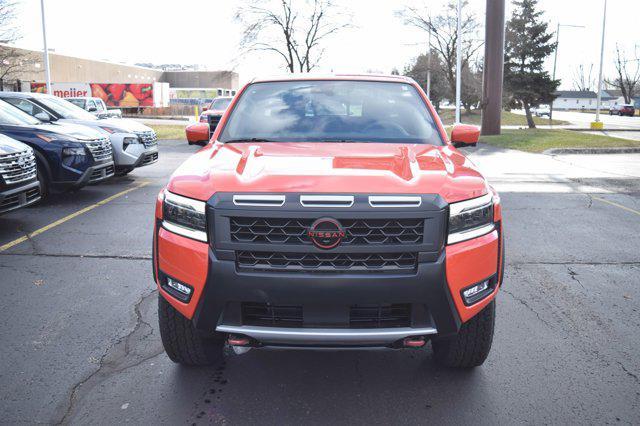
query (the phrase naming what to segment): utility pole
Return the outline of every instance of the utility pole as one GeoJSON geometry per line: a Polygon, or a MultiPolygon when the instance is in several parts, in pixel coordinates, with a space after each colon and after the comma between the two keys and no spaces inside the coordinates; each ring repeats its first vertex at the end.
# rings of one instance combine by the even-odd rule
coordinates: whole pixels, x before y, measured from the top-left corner
{"type": "Polygon", "coordinates": [[[431,80],[431,27],[429,27],[428,36],[428,42],[427,63],[427,88],[426,92],[427,98],[430,98],[431,80]]]}
{"type": "Polygon", "coordinates": [[[43,33],[44,50],[43,54],[44,60],[45,73],[47,93],[52,95],[51,85],[51,81],[49,59],[47,41],[45,19],[45,11],[44,0],[41,0],[42,29],[43,33]]]}
{"type": "MultiPolygon", "coordinates": [[[[552,80],[555,81],[556,76],[557,60],[559,41],[560,27],[586,28],[581,25],[577,25],[561,24],[559,21],[557,24],[556,37],[553,67],[552,80]]],[[[550,105],[549,124],[551,125],[553,113],[553,100],[550,105]]]]}
{"type": "Polygon", "coordinates": [[[501,125],[502,97],[503,86],[504,54],[505,10],[505,0],[486,0],[485,48],[483,73],[482,120],[481,131],[483,135],[500,135],[501,125]]]}
{"type": "Polygon", "coordinates": [[[457,0],[457,30],[456,37],[457,35],[456,44],[456,108],[455,119],[455,124],[460,124],[461,100],[461,79],[462,63],[461,22],[461,18],[462,0],[457,0]]]}
{"type": "Polygon", "coordinates": [[[599,72],[598,87],[597,96],[596,117],[595,122],[591,122],[591,128],[600,130],[604,127],[602,122],[600,122],[601,97],[602,85],[603,64],[604,52],[605,30],[606,26],[606,22],[607,0],[604,0],[604,4],[603,19],[601,41],[600,57],[599,72]]]}

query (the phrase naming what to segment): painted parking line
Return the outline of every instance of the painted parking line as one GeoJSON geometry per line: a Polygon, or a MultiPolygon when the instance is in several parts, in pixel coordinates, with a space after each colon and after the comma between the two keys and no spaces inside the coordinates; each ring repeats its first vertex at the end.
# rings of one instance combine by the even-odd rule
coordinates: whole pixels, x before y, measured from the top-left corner
{"type": "Polygon", "coordinates": [[[640,211],[633,209],[617,203],[599,197],[593,196],[591,197],[594,199],[603,202],[622,209],[640,216],[640,211]]]}
{"type": "Polygon", "coordinates": [[[19,244],[58,226],[74,218],[90,211],[98,207],[106,204],[114,200],[135,190],[143,187],[149,184],[151,182],[145,181],[131,188],[122,191],[73,213],[66,216],[32,232],[24,236],[14,240],[1,246],[0,247],[0,252],[5,251],[19,244]]]}

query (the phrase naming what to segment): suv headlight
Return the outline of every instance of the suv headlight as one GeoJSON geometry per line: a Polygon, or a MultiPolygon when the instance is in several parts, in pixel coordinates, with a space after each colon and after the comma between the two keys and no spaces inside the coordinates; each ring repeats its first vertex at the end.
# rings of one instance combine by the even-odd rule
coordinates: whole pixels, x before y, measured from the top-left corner
{"type": "Polygon", "coordinates": [[[165,190],[163,205],[163,227],[172,232],[186,237],[205,242],[207,242],[205,204],[204,202],[180,196],[165,190]]]}
{"type": "Polygon", "coordinates": [[[123,140],[123,150],[126,150],[129,145],[136,144],[140,144],[143,142],[137,137],[125,137],[123,140]]]}
{"type": "Polygon", "coordinates": [[[493,195],[490,193],[481,197],[456,203],[451,204],[449,210],[449,227],[447,244],[452,244],[481,236],[493,231],[495,227],[493,219],[493,213],[494,209],[493,202],[493,195]]]}

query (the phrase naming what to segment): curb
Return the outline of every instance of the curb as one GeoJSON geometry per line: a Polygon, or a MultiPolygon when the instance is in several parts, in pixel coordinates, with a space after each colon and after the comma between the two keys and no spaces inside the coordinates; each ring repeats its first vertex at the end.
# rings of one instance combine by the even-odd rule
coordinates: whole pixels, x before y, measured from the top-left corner
{"type": "Polygon", "coordinates": [[[542,152],[542,154],[549,155],[581,154],[612,154],[635,153],[640,153],[640,147],[624,147],[616,148],[612,147],[610,148],[559,148],[549,149],[542,152]]]}
{"type": "Polygon", "coordinates": [[[598,132],[602,133],[611,132],[618,132],[616,131],[625,132],[640,132],[640,128],[610,128],[600,129],[580,128],[565,128],[565,130],[577,131],[582,132],[586,131],[591,132],[598,132]]]}

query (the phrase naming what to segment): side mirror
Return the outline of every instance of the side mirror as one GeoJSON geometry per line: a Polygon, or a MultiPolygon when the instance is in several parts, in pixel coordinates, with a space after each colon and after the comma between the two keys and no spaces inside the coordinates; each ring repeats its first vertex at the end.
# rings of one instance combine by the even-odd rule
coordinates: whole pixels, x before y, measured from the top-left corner
{"type": "Polygon", "coordinates": [[[35,118],[42,122],[50,122],[51,120],[51,118],[47,113],[43,112],[39,112],[34,115],[35,118]]]}
{"type": "Polygon", "coordinates": [[[97,108],[93,106],[91,107],[90,107],[86,110],[89,112],[96,112],[97,110],[97,108]]]}
{"type": "Polygon", "coordinates": [[[202,110],[201,108],[202,112],[208,111],[207,110],[209,109],[208,106],[202,106],[202,110]]]}
{"type": "Polygon", "coordinates": [[[469,125],[459,124],[454,126],[451,135],[451,142],[456,148],[468,146],[476,146],[478,142],[480,134],[480,128],[475,126],[469,125]]]}
{"type": "Polygon", "coordinates": [[[192,143],[209,142],[209,123],[197,123],[187,126],[185,130],[188,142],[192,143]]]}

